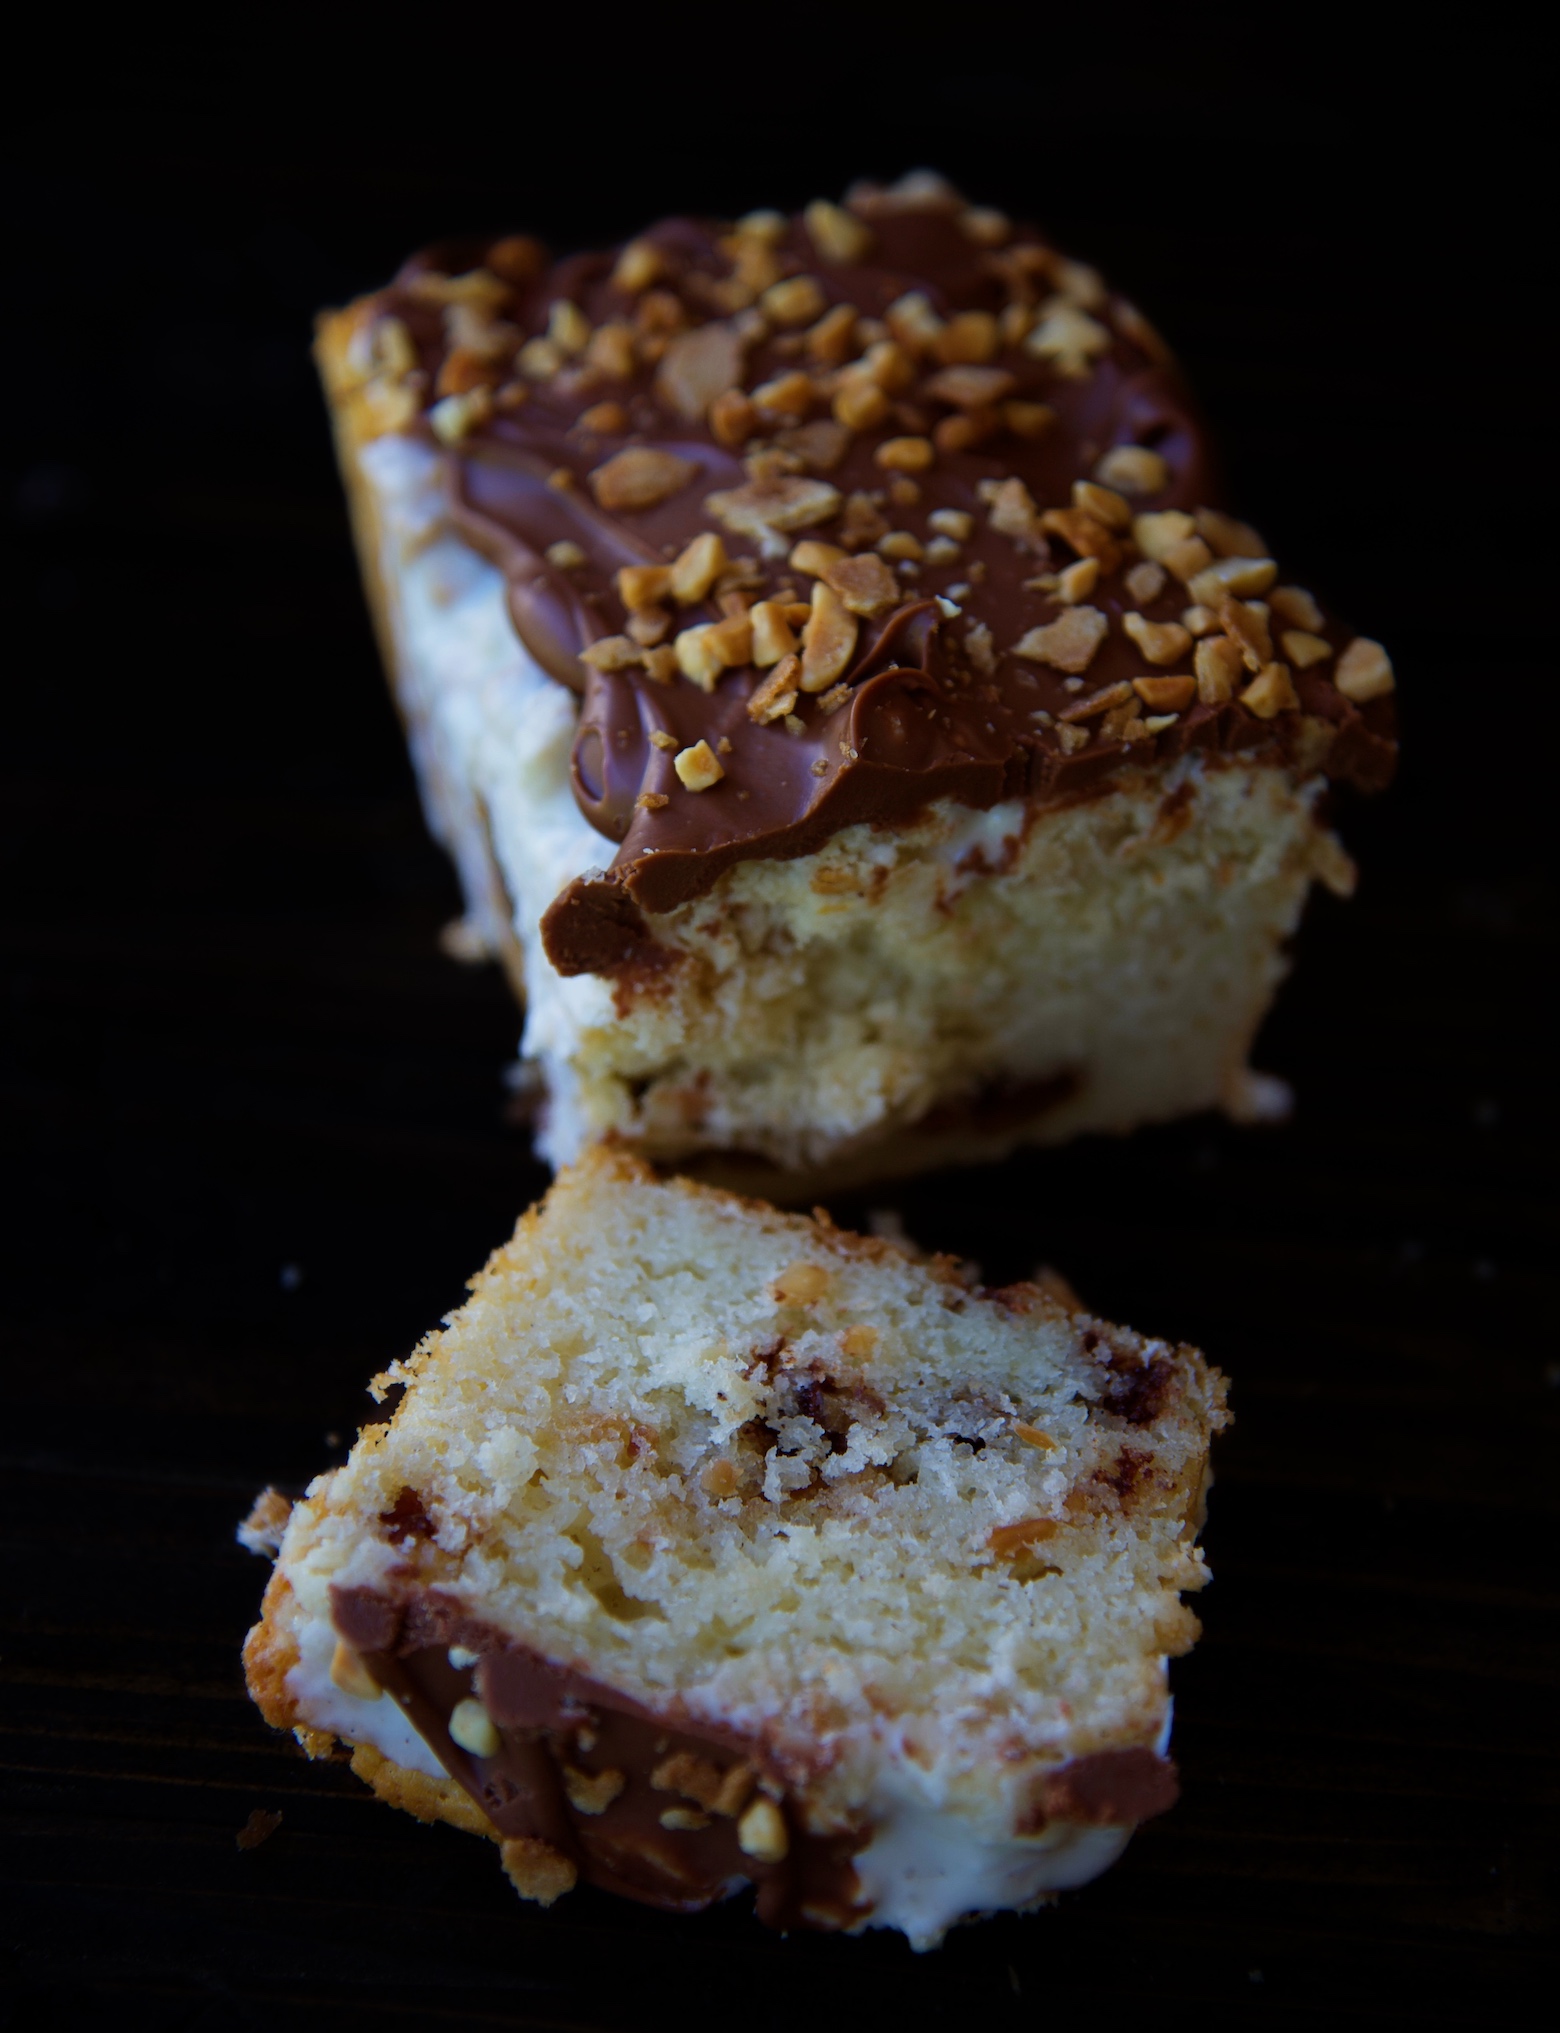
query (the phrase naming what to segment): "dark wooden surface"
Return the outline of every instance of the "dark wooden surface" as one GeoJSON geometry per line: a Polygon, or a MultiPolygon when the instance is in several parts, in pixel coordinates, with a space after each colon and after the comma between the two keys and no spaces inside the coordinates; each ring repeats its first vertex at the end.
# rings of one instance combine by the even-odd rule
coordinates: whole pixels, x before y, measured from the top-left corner
{"type": "Polygon", "coordinates": [[[4,756],[7,1186],[0,1650],[4,1997],[15,2024],[200,2027],[1042,2024],[1050,2015],[1272,2027],[1535,2024],[1556,1981],[1557,1628],[1553,697],[1551,337],[1534,252],[1539,55],[1498,12],[1456,43],[1361,51],[1347,16],[1268,17],[1259,46],[1237,15],[1061,28],[976,8],[924,62],[883,54],[873,16],[847,21],[825,64],[708,49],[697,79],[578,50],[528,99],[499,44],[439,42],[426,72],[471,118],[386,115],[388,78],[266,19],[179,47],[132,44],[105,78],[18,106],[11,136],[6,734],[4,756]],[[1316,905],[1258,1061],[1296,1084],[1294,1124],[1259,1134],[1204,1120],[884,1193],[918,1237],[1010,1277],[1052,1259],[1106,1312],[1202,1343],[1231,1376],[1238,1424],[1218,1453],[1203,1644],[1174,1670],[1185,1796],[1107,1878],[1048,1913],[966,1929],[921,1959],[894,1938],[776,1940],[737,1907],[678,1921],[583,1892],[544,1916],[514,1900],[485,1844],[388,1813],[340,1766],[305,1764],[246,1704],[236,1654],[265,1578],[231,1533],[258,1486],[300,1485],[351,1441],[367,1376],[434,1322],[544,1179],[500,1109],[518,1022],[495,972],[454,967],[434,944],[457,893],[426,833],[368,633],[305,351],[311,310],[375,280],[416,240],[455,228],[534,224],[564,245],[623,232],[657,208],[789,202],[928,158],[1110,265],[1183,351],[1225,444],[1240,499],[1291,566],[1392,646],[1402,679],[1407,761],[1391,797],[1340,815],[1365,876],[1355,903],[1316,905]],[[256,1849],[234,1841],[253,1809],[284,1817],[256,1849]]]}

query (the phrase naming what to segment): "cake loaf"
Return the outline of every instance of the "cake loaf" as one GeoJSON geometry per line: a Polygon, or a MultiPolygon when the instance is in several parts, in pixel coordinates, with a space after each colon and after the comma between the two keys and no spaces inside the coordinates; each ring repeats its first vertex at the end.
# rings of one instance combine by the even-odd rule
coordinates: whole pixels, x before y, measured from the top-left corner
{"type": "Polygon", "coordinates": [[[1395,766],[1393,672],[1385,650],[1339,626],[1222,504],[1205,435],[1163,341],[1096,272],[925,174],[785,215],[661,223],[622,248],[552,261],[526,237],[433,248],[388,287],[322,320],[318,345],[371,596],[434,828],[457,860],[467,900],[463,950],[501,956],[528,1010],[521,1053],[541,1105],[540,1148],[560,1164],[603,1136],[785,1194],[1219,1106],[1249,1117],[1277,1104],[1247,1060],[1312,879],[1346,893],[1353,871],[1324,819],[1328,783],[1381,787],[1395,766]]]}
{"type": "Polygon", "coordinates": [[[521,1896],[548,1903],[580,1882],[685,1912],[756,1885],[758,1916],[777,1927],[896,1927],[923,1948],[965,1916],[1036,1905],[1106,1868],[1139,1822],[1173,1803],[1166,1660],[1191,1645],[1198,1626],[1178,1597],[1207,1578],[1198,1546],[1211,1433],[1224,1423],[1222,1382],[1198,1354],[1111,1325],[1034,1285],[974,1289],[956,1267],[680,1179],[662,1183],[640,1160],[600,1145],[561,1177],[481,1274],[461,1312],[374,1386],[401,1399],[295,1506],[268,1491],[239,1536],[278,1557],[246,1658],[250,1689],[267,1719],[319,1756],[348,1744],[354,1769],[391,1805],[492,1838],[521,1896]]]}

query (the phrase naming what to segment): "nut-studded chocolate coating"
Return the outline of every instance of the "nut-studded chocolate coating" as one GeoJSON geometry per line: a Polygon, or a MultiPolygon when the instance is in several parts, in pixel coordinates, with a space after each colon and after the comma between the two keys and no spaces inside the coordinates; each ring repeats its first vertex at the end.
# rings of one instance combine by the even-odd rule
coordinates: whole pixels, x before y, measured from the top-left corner
{"type": "Polygon", "coordinates": [[[1188,749],[1266,755],[1376,789],[1396,762],[1390,668],[1350,696],[1331,681],[1350,636],[1275,571],[1252,532],[1218,513],[1205,435],[1168,353],[1138,312],[1027,229],[967,208],[947,187],[915,182],[791,218],[758,214],[732,228],[670,219],[618,252],[576,255],[551,267],[528,241],[432,249],[363,307],[366,356],[403,397],[402,422],[443,444],[455,522],[505,572],[516,630],[545,670],[584,695],[573,765],[579,807],[617,850],[608,874],[571,883],[543,922],[548,952],[562,972],[605,971],[648,955],[644,917],[702,894],[738,859],[804,855],[852,822],[902,822],[939,797],[985,808],[1004,798],[1069,799],[1188,749]],[[767,719],[743,611],[761,600],[788,607],[797,637],[822,556],[798,542],[884,563],[895,597],[854,597],[855,640],[836,681],[767,719]],[[698,536],[719,535],[727,562],[702,601],[624,605],[698,536]],[[705,741],[720,776],[695,789],[676,759],[705,741]],[[718,651],[675,643],[681,633],[735,618],[718,651]]]}

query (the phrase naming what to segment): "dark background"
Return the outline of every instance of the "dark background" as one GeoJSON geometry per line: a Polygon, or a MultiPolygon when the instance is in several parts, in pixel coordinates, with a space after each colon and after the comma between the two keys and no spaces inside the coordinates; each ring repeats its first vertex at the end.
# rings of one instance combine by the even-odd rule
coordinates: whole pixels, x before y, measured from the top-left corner
{"type": "Polygon", "coordinates": [[[961,6],[937,14],[528,16],[519,10],[322,23],[283,12],[103,40],[76,20],[15,70],[6,147],[6,692],[0,808],[6,864],[4,1399],[0,1401],[1,1994],[16,2024],[200,2027],[1040,2024],[1048,2014],[1280,2027],[1530,2023],[1553,2001],[1558,1697],[1553,1023],[1543,986],[1555,938],[1552,318],[1542,52],[1511,14],[1100,8],[1082,16],[961,6]],[[262,1483],[299,1486],[351,1442],[367,1378],[435,1321],[544,1179],[501,1107],[519,1022],[496,971],[457,968],[435,946],[458,893],[423,824],[366,621],[307,349],[311,313],[381,280],[418,241],[470,229],[537,229],[561,249],[624,235],[657,211],[790,204],[928,161],[1109,269],[1180,350],[1224,446],[1236,499],[1292,571],[1389,644],[1399,669],[1406,761],[1392,793],[1339,814],[1364,876],[1354,903],[1317,899],[1257,1061],[1296,1085],[1295,1122],[1263,1133],[1205,1120],[883,1192],[921,1241],[976,1256],[997,1279],[1055,1260],[1102,1311],[1202,1343],[1232,1377],[1237,1426],[1218,1451],[1203,1645],[1175,1669],[1184,1799],[1108,1877],[1049,1913],[970,1928],[918,1959],[895,1937],[776,1939],[736,1908],[679,1921],[583,1891],[545,1915],[516,1902],[484,1844],[386,1812],[341,1766],[309,1766],[248,1707],[236,1655],[265,1578],[231,1530],[262,1483]],[[285,1817],[260,1848],[234,1843],[254,1808],[285,1817]]]}

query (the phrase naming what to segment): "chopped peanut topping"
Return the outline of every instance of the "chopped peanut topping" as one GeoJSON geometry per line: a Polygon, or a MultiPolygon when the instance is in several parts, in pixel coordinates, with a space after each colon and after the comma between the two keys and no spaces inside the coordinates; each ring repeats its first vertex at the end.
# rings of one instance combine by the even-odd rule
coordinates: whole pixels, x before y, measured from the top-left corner
{"type": "Polygon", "coordinates": [[[522,285],[536,279],[546,266],[546,251],[539,241],[527,235],[513,235],[498,241],[487,250],[486,266],[511,285],[522,285]]]}
{"type": "Polygon", "coordinates": [[[619,1770],[609,1767],[596,1774],[589,1774],[566,1764],[561,1767],[565,1790],[571,1805],[579,1812],[590,1815],[600,1814],[623,1792],[626,1782],[624,1774],[619,1770]]]}
{"type": "Polygon", "coordinates": [[[943,368],[926,383],[924,392],[929,397],[963,410],[974,410],[987,408],[1001,401],[1016,385],[1014,376],[1005,369],[975,365],[956,365],[943,368]]]}
{"type": "Polygon", "coordinates": [[[655,386],[658,399],[677,416],[688,422],[702,421],[717,398],[742,380],[745,350],[741,336],[731,324],[712,322],[672,337],[658,365],[655,386]]]}
{"type": "Polygon", "coordinates": [[[708,742],[702,740],[684,749],[675,756],[673,765],[679,779],[685,788],[693,793],[710,789],[724,778],[725,772],[708,742]]]}
{"type": "Polygon", "coordinates": [[[1120,561],[1120,550],[1108,528],[1083,509],[1074,507],[1065,509],[1049,509],[1041,516],[1041,527],[1045,531],[1059,536],[1081,555],[1098,558],[1102,571],[1109,572],[1115,570],[1120,561]]]}
{"type": "Polygon", "coordinates": [[[1041,521],[1035,504],[1022,480],[1014,476],[995,483],[983,483],[981,491],[989,506],[989,520],[993,529],[1017,542],[1036,548],[1043,548],[1041,521]]]}
{"type": "Polygon", "coordinates": [[[1014,654],[1069,673],[1077,673],[1086,669],[1107,634],[1108,622],[1104,613],[1091,606],[1074,606],[1050,624],[1032,629],[1014,646],[1014,654]]]}
{"type": "Polygon", "coordinates": [[[544,554],[548,564],[559,570],[577,570],[588,562],[587,556],[581,546],[569,539],[561,539],[548,546],[544,554]]]}
{"type": "Polygon", "coordinates": [[[705,599],[716,580],[727,567],[725,549],[720,536],[707,532],[693,538],[673,562],[670,568],[669,588],[677,604],[684,606],[696,604],[705,599]]]}
{"type": "Polygon", "coordinates": [[[1177,714],[1190,705],[1197,694],[1197,680],[1190,676],[1142,677],[1132,681],[1134,690],[1145,705],[1161,713],[1177,714]]]}
{"type": "Polygon", "coordinates": [[[900,530],[890,532],[881,539],[876,547],[879,554],[889,559],[920,561],[927,555],[926,549],[911,532],[900,530]]]}
{"type": "Polygon", "coordinates": [[[963,211],[958,220],[961,231],[975,244],[986,247],[1001,247],[1011,237],[1012,227],[1006,215],[995,209],[974,207],[963,211]]]}
{"type": "Polygon", "coordinates": [[[1122,628],[1150,663],[1163,666],[1178,661],[1190,648],[1192,639],[1186,629],[1177,623],[1152,623],[1136,612],[1127,612],[1122,619],[1122,628]]]}
{"type": "Polygon", "coordinates": [[[1223,594],[1244,597],[1261,594],[1271,587],[1277,568],[1272,559],[1231,555],[1219,559],[1186,581],[1189,593],[1199,603],[1217,607],[1223,594]]]}
{"type": "Polygon", "coordinates": [[[1091,371],[1090,361],[1110,348],[1111,336],[1109,330],[1065,298],[1057,297],[1041,308],[1040,320],[1024,342],[1027,352],[1050,362],[1067,378],[1085,379],[1091,371]]]}
{"type": "Polygon", "coordinates": [[[660,728],[652,730],[649,738],[652,745],[661,750],[666,751],[675,749],[678,745],[677,738],[665,730],[660,728]]]}
{"type": "Polygon", "coordinates": [[[795,370],[761,385],[752,391],[751,400],[760,411],[795,420],[806,416],[813,403],[815,392],[813,385],[805,373],[795,370]]]}
{"type": "Polygon", "coordinates": [[[616,574],[616,589],[625,607],[632,610],[654,606],[666,597],[673,584],[673,569],[669,566],[623,566],[616,574]]]}
{"type": "Polygon", "coordinates": [[[1122,707],[1133,708],[1135,703],[1132,687],[1124,682],[1118,682],[1071,705],[1058,714],[1056,718],[1065,723],[1079,722],[1122,707]]]}
{"type": "Polygon", "coordinates": [[[1207,508],[1199,508],[1194,512],[1197,530],[1220,558],[1240,557],[1262,559],[1268,555],[1268,547],[1254,528],[1219,511],[1207,508]]]}
{"type": "Polygon", "coordinates": [[[570,300],[562,299],[553,303],[550,309],[547,338],[565,357],[581,354],[589,343],[592,329],[583,312],[570,300]]]}
{"type": "Polygon", "coordinates": [[[1294,689],[1288,667],[1279,661],[1265,664],[1257,678],[1240,693],[1240,703],[1259,718],[1270,719],[1285,710],[1298,708],[1299,701],[1294,689]]]}
{"type": "Polygon", "coordinates": [[[1395,678],[1389,657],[1381,643],[1360,636],[1350,643],[1340,655],[1335,669],[1333,681],[1339,692],[1353,703],[1359,704],[1391,692],[1395,687],[1395,678]]]}
{"type": "Polygon", "coordinates": [[[884,318],[895,338],[913,354],[927,350],[942,329],[942,323],[924,292],[912,291],[903,295],[887,308],[884,318]]]}
{"type": "Polygon", "coordinates": [[[1177,509],[1135,516],[1132,526],[1133,540],[1146,559],[1164,564],[1168,562],[1170,552],[1177,546],[1195,535],[1195,525],[1191,516],[1177,509]]]}
{"type": "Polygon", "coordinates": [[[707,692],[713,691],[716,683],[729,664],[711,630],[711,625],[706,624],[685,629],[676,637],[674,646],[678,667],[684,676],[707,692]]]}
{"type": "Polygon", "coordinates": [[[853,305],[839,304],[831,308],[805,335],[805,349],[809,357],[827,366],[839,366],[848,358],[855,344],[855,331],[858,314],[853,305]]]}
{"type": "Polygon", "coordinates": [[[784,328],[812,324],[822,315],[826,307],[826,299],[816,279],[806,274],[776,282],[764,290],[760,299],[760,308],[771,322],[784,328]]]}
{"type": "Polygon", "coordinates": [[[659,647],[647,646],[642,659],[648,678],[660,684],[671,684],[679,669],[676,650],[671,644],[659,647]]]}
{"type": "Polygon", "coordinates": [[[630,242],[623,250],[614,268],[611,279],[613,285],[627,293],[638,295],[664,274],[664,260],[659,250],[651,243],[640,240],[630,242]]]}
{"type": "Polygon", "coordinates": [[[888,439],[877,446],[874,454],[875,462],[886,470],[907,473],[924,472],[935,463],[935,450],[930,440],[921,436],[902,436],[888,439]]]}
{"type": "Polygon", "coordinates": [[[1072,498],[1074,507],[1114,532],[1124,532],[1131,527],[1133,519],[1131,507],[1124,497],[1110,488],[1093,481],[1080,479],[1073,483],[1072,498]]]}
{"type": "Polygon", "coordinates": [[[974,517],[966,511],[950,508],[941,508],[932,511],[927,519],[930,527],[940,533],[960,543],[967,541],[974,527],[974,517]]]}
{"type": "Polygon", "coordinates": [[[713,400],[708,413],[709,424],[717,442],[727,449],[739,450],[757,430],[757,418],[752,403],[740,390],[733,388],[724,391],[713,400]]]}
{"type": "Polygon", "coordinates": [[[1246,603],[1226,597],[1218,604],[1219,619],[1226,633],[1240,648],[1247,668],[1255,673],[1270,659],[1272,652],[1271,639],[1266,611],[1254,603],[1246,603]]]}
{"type": "Polygon", "coordinates": [[[599,505],[608,512],[632,512],[654,506],[684,488],[699,470],[694,462],[667,452],[648,447],[637,446],[624,449],[588,475],[589,483],[599,505]]]}
{"type": "Polygon", "coordinates": [[[1041,402],[1025,400],[1010,400],[1001,405],[1004,424],[1014,435],[1027,440],[1039,438],[1056,423],[1056,411],[1049,405],[1041,402]]]}
{"type": "Polygon", "coordinates": [[[795,652],[797,645],[787,620],[784,604],[776,601],[761,601],[752,608],[750,615],[752,634],[751,661],[763,670],[778,663],[795,652]]]}
{"type": "Polygon", "coordinates": [[[1096,465],[1094,476],[1096,480],[1129,496],[1147,497],[1161,492],[1169,483],[1169,469],[1163,457],[1152,449],[1131,445],[1122,445],[1109,450],[1096,465]]]}
{"type": "Polygon", "coordinates": [[[818,199],[808,205],[803,216],[806,228],[821,259],[832,265],[849,265],[863,260],[873,244],[873,236],[869,228],[853,214],[826,200],[818,199]]]}
{"type": "Polygon", "coordinates": [[[1064,754],[1073,754],[1088,744],[1091,738],[1091,731],[1085,727],[1063,724],[1056,727],[1056,735],[1064,754]]]}
{"type": "Polygon", "coordinates": [[[637,809],[653,812],[667,807],[671,801],[665,793],[642,792],[635,798],[635,805],[637,809]]]}
{"type": "Polygon", "coordinates": [[[1239,647],[1226,636],[1208,636],[1197,643],[1195,658],[1196,685],[1200,702],[1210,706],[1222,705],[1232,697],[1234,686],[1243,674],[1243,660],[1239,647]]]}
{"type": "Polygon", "coordinates": [[[492,397],[486,386],[476,386],[464,393],[448,395],[434,405],[428,413],[429,424],[441,442],[452,446],[459,443],[491,415],[492,397]]]}
{"type": "Polygon", "coordinates": [[[833,589],[821,579],[814,584],[810,617],[804,630],[800,689],[811,694],[824,691],[843,674],[855,649],[858,621],[833,589]]]}
{"type": "Polygon", "coordinates": [[[747,713],[756,723],[765,724],[785,718],[792,713],[797,702],[801,671],[800,657],[792,655],[784,658],[754,691],[747,702],[747,713]]]}
{"type": "Polygon", "coordinates": [[[636,368],[634,333],[630,325],[619,322],[608,322],[597,328],[585,350],[585,358],[588,364],[610,379],[624,380],[632,377],[636,368]]]}
{"type": "Polygon", "coordinates": [[[788,1854],[789,1841],[784,1817],[774,1802],[761,1796],[748,1807],[739,1821],[737,1830],[739,1846],[747,1854],[762,1862],[778,1862],[788,1854]]]}
{"type": "Polygon", "coordinates": [[[879,557],[867,553],[832,562],[824,567],[820,576],[839,596],[851,613],[869,618],[885,611],[898,603],[900,596],[898,583],[879,557]]]}
{"type": "Polygon", "coordinates": [[[872,429],[886,419],[890,410],[889,398],[878,384],[864,376],[851,376],[842,381],[834,396],[832,407],[835,419],[846,428],[858,432],[872,429]]]}
{"type": "Polygon", "coordinates": [[[709,1827],[711,1816],[696,1808],[671,1807],[662,1811],[658,1818],[661,1826],[669,1831],[680,1832],[700,1830],[709,1827]]]}
{"type": "Polygon", "coordinates": [[[933,445],[939,453],[951,454],[970,449],[980,444],[1000,430],[1002,419],[996,410],[973,410],[944,418],[935,425],[932,436],[933,445]]]}
{"type": "Polygon", "coordinates": [[[1127,573],[1125,580],[1125,588],[1130,598],[1140,606],[1149,605],[1165,587],[1166,574],[1163,567],[1149,560],[1142,560],[1127,573]]]}
{"type": "Polygon", "coordinates": [[[338,1639],[333,1654],[329,1677],[335,1687],[352,1697],[367,1701],[374,1701],[381,1698],[382,1688],[369,1671],[360,1654],[344,1640],[338,1639]]]}
{"type": "Polygon", "coordinates": [[[620,435],[627,430],[629,422],[628,414],[620,403],[609,400],[593,405],[582,413],[578,421],[581,430],[602,435],[620,435]]]}
{"type": "Polygon", "coordinates": [[[1059,604],[1074,605],[1086,599],[1093,591],[1099,576],[1100,564],[1098,558],[1086,557],[1077,560],[1058,575],[1054,596],[1059,604]]]}
{"type": "Polygon", "coordinates": [[[1303,589],[1295,586],[1281,586],[1273,589],[1269,597],[1272,609],[1282,619],[1303,630],[1317,632],[1324,626],[1324,618],[1320,608],[1311,594],[1303,589]]]}
{"type": "Polygon", "coordinates": [[[1285,655],[1291,664],[1303,671],[1333,656],[1332,647],[1324,638],[1303,630],[1292,629],[1281,632],[1280,643],[1285,655]]]}
{"type": "Polygon", "coordinates": [[[641,661],[641,648],[625,635],[613,635],[596,641],[580,652],[580,661],[600,671],[611,672],[631,667],[641,661]]]}
{"type": "Polygon", "coordinates": [[[740,488],[719,492],[708,497],[704,506],[732,532],[755,539],[766,557],[776,558],[785,554],[784,534],[823,522],[836,514],[842,500],[836,488],[821,480],[792,474],[754,481],[740,488]]]}
{"type": "Polygon", "coordinates": [[[930,339],[930,349],[934,356],[947,366],[966,363],[977,364],[990,361],[1001,348],[1001,336],[996,318],[990,312],[973,310],[958,313],[944,324],[930,339]]]}
{"type": "Polygon", "coordinates": [[[788,562],[792,569],[814,577],[821,576],[828,567],[845,559],[849,554],[837,546],[815,539],[803,539],[791,551],[788,562]]]}

